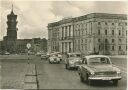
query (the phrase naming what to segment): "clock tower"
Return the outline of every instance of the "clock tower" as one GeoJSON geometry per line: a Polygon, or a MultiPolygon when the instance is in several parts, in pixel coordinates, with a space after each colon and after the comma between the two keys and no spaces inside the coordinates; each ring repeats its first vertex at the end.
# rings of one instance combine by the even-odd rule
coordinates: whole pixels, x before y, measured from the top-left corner
{"type": "Polygon", "coordinates": [[[16,48],[17,34],[17,29],[18,31],[17,26],[17,15],[14,14],[13,10],[13,6],[12,4],[12,9],[10,14],[8,15],[7,16],[7,36],[5,37],[6,41],[6,51],[7,51],[11,53],[15,53],[16,52],[16,48]]]}

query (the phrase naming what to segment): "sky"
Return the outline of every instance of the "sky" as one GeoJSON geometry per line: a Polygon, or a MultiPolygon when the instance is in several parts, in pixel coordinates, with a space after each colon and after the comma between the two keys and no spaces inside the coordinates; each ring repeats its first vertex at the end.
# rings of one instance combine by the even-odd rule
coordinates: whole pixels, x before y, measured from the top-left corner
{"type": "Polygon", "coordinates": [[[48,32],[47,27],[48,23],[49,23],[61,20],[62,18],[69,17],[75,17],[85,15],[91,13],[106,13],[123,14],[127,14],[128,9],[126,1],[51,1],[33,0],[2,0],[4,1],[0,1],[0,15],[1,13],[0,22],[0,39],[3,39],[3,36],[6,36],[7,28],[6,21],[7,23],[7,15],[10,14],[12,6],[13,3],[13,9],[15,14],[18,15],[17,19],[18,23],[17,26],[18,30],[17,35],[18,33],[18,39],[22,39],[27,38],[27,39],[34,38],[48,38],[48,32]]]}

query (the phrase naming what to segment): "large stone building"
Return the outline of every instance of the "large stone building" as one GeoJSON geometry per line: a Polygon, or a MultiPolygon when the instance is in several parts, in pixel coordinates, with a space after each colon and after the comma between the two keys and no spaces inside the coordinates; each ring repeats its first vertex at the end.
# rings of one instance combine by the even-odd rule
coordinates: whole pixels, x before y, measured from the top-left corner
{"type": "Polygon", "coordinates": [[[73,52],[87,54],[91,53],[108,54],[115,55],[126,54],[127,52],[127,16],[124,14],[116,14],[98,13],[92,13],[83,16],[72,18],[63,19],[57,22],[51,23],[48,24],[48,51],[51,52],[55,51],[60,52],[73,52]]]}
{"type": "Polygon", "coordinates": [[[17,39],[17,29],[18,31],[17,26],[17,15],[14,14],[13,9],[12,7],[12,10],[10,14],[8,15],[7,16],[7,21],[8,19],[7,24],[7,35],[3,37],[3,41],[0,41],[0,54],[2,51],[2,53],[6,52],[13,53],[26,53],[27,51],[27,46],[26,48],[27,43],[30,43],[31,45],[30,51],[31,49],[31,51],[37,53],[35,52],[42,51],[46,52],[47,50],[47,39],[43,38],[44,39],[39,38],[25,39],[17,39]]]}

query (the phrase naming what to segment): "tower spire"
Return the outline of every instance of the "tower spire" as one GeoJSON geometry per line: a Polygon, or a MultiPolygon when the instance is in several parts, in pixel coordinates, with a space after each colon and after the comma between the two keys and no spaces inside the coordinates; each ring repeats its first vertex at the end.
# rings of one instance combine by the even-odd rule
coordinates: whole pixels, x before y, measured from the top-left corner
{"type": "Polygon", "coordinates": [[[13,11],[13,3],[12,5],[12,13],[13,11]]]}
{"type": "Polygon", "coordinates": [[[14,14],[13,9],[13,3],[12,6],[11,14],[14,14]]]}

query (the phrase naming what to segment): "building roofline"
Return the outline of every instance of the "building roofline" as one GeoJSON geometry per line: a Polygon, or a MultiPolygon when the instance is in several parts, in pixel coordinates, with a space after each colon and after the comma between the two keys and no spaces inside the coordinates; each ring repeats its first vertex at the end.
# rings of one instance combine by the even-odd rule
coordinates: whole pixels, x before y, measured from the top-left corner
{"type": "Polygon", "coordinates": [[[103,13],[92,13],[88,14],[81,16],[76,17],[67,19],[63,19],[59,21],[51,23],[48,24],[48,27],[58,26],[62,24],[71,22],[71,21],[75,22],[80,21],[87,19],[95,18],[108,19],[118,19],[127,20],[127,14],[117,14],[103,13]]]}

